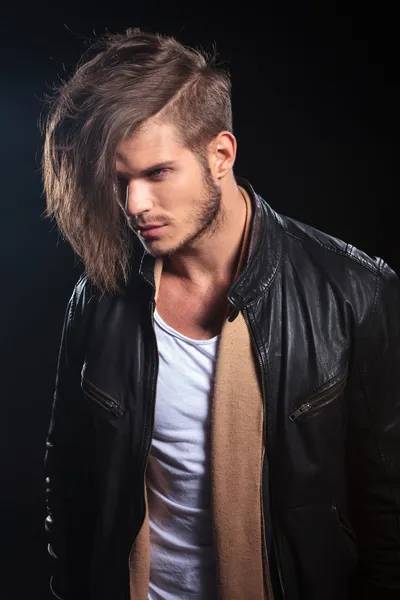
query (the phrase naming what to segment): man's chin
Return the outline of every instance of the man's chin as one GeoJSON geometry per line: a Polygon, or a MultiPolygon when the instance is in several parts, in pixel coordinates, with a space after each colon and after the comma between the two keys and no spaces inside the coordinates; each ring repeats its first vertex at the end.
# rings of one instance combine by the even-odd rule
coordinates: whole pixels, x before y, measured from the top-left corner
{"type": "Polygon", "coordinates": [[[191,247],[189,246],[196,240],[196,236],[191,236],[193,237],[187,239],[183,239],[180,241],[175,241],[175,244],[171,243],[170,244],[166,243],[166,240],[160,241],[162,240],[147,241],[141,240],[144,247],[149,254],[155,258],[164,257],[170,257],[179,252],[183,252],[185,248],[191,247]]]}
{"type": "Polygon", "coordinates": [[[147,244],[142,242],[145,249],[148,253],[149,254],[155,258],[158,258],[166,256],[171,254],[171,250],[168,249],[161,246],[156,243],[147,243],[147,244]]]}

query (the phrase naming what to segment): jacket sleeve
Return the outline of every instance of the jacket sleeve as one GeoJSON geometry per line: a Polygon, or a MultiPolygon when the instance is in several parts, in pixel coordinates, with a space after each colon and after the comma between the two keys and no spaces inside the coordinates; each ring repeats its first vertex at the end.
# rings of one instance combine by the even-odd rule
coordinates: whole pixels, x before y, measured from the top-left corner
{"type": "Polygon", "coordinates": [[[64,323],[58,361],[55,390],[49,431],[46,442],[45,465],[46,487],[46,517],[45,526],[48,542],[48,550],[50,566],[50,587],[54,596],[63,600],[86,600],[90,597],[89,590],[89,574],[91,551],[93,543],[95,508],[93,502],[93,495],[90,440],[91,436],[85,412],[85,402],[80,385],[80,377],[82,365],[81,331],[77,316],[81,310],[76,287],[67,307],[64,323]]]}
{"type": "Polygon", "coordinates": [[[350,404],[348,443],[349,470],[348,475],[350,509],[357,538],[360,561],[354,590],[359,590],[351,598],[388,600],[400,597],[400,283],[395,273],[380,260],[380,272],[377,282],[370,317],[361,339],[362,358],[357,367],[357,382],[350,404]]]}

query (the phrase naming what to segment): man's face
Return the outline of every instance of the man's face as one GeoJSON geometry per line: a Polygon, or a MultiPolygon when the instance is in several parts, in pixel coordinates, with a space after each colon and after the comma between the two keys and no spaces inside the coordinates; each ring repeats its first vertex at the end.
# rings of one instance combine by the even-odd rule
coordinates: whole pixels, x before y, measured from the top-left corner
{"type": "Polygon", "coordinates": [[[154,256],[170,255],[189,246],[194,247],[197,241],[214,232],[222,219],[221,202],[221,191],[214,181],[210,172],[203,167],[196,155],[180,143],[176,128],[170,124],[150,121],[144,127],[130,138],[122,141],[118,147],[116,167],[121,189],[121,203],[127,216],[130,226],[134,229],[147,251],[154,256]],[[146,230],[150,224],[157,227],[146,230]]]}

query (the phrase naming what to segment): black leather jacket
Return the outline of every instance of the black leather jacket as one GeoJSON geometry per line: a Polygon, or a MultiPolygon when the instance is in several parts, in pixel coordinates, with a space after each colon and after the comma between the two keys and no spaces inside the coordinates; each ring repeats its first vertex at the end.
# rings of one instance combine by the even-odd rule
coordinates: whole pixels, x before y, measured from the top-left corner
{"type": "MultiPolygon", "coordinates": [[[[249,263],[228,293],[232,319],[242,310],[250,330],[264,393],[266,452],[262,483],[267,544],[275,600],[343,600],[357,598],[400,598],[400,286],[397,277],[382,260],[370,258],[352,246],[275,212],[244,182],[255,204],[249,263]]],[[[136,256],[131,279],[122,294],[102,297],[83,275],[75,287],[66,314],[58,366],[55,396],[45,458],[48,514],[46,521],[52,565],[52,589],[63,600],[129,600],[129,552],[144,518],[144,477],[151,441],[158,360],[152,313],[154,305],[153,259],[142,251],[136,256]]]]}

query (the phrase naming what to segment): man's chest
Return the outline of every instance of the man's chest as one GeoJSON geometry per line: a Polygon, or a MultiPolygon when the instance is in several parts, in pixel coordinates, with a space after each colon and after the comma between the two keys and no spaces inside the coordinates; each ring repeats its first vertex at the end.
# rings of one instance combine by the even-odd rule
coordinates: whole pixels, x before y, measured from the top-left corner
{"type": "Polygon", "coordinates": [[[204,292],[192,289],[175,288],[161,287],[157,300],[157,312],[168,325],[183,335],[190,338],[199,340],[212,338],[220,333],[226,308],[226,300],[225,295],[222,290],[208,290],[204,292]]]}

